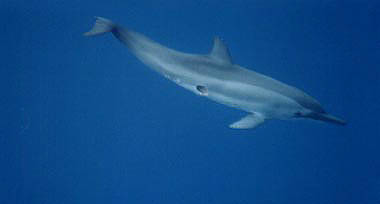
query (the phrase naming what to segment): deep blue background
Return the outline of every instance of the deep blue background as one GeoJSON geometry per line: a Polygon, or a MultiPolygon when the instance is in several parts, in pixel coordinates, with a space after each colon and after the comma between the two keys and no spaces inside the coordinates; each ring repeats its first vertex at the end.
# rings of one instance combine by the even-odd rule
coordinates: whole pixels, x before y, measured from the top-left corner
{"type": "Polygon", "coordinates": [[[30,0],[26,1],[2,0],[0,4],[1,85],[0,112],[0,203],[198,203],[353,203],[370,204],[380,203],[380,68],[380,4],[375,1],[283,1],[201,1],[197,0],[187,1],[170,0],[160,1],[125,0],[115,1],[44,1],[30,0]],[[198,53],[209,53],[213,36],[218,34],[226,41],[236,63],[302,89],[319,100],[330,113],[347,119],[349,125],[342,127],[311,121],[271,121],[253,130],[231,130],[228,125],[246,114],[199,97],[169,82],[140,63],[129,51],[110,35],[87,39],[81,34],[90,29],[94,21],[93,16],[104,16],[144,34],[165,45],[185,52],[198,53]]]}

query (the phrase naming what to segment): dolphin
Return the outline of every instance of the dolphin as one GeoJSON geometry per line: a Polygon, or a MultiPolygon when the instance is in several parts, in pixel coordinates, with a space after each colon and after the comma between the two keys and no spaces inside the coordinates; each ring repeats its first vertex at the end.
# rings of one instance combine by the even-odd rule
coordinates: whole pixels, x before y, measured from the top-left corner
{"type": "Polygon", "coordinates": [[[110,32],[122,43],[127,46],[132,53],[141,61],[146,65],[165,77],[188,90],[194,93],[225,105],[239,109],[248,112],[248,115],[229,125],[230,128],[239,129],[255,128],[267,120],[274,119],[279,119],[283,120],[301,118],[306,118],[328,122],[340,125],[346,125],[345,121],[329,114],[324,110],[319,102],[299,89],[288,85],[269,77],[245,68],[236,64],[232,61],[230,53],[227,47],[220,38],[215,37],[213,47],[210,53],[206,55],[190,54],[181,52],[171,49],[153,41],[141,34],[125,28],[105,18],[97,17],[95,23],[91,30],[83,34],[86,36],[95,36],[110,32]]]}

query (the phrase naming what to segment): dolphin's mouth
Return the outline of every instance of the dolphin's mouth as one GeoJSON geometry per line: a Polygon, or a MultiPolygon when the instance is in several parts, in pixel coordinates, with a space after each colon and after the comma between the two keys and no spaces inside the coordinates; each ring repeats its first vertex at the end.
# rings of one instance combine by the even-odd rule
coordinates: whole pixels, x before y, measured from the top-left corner
{"type": "Polygon", "coordinates": [[[207,96],[208,95],[208,91],[206,87],[201,85],[197,85],[196,88],[196,89],[200,95],[207,96]]]}

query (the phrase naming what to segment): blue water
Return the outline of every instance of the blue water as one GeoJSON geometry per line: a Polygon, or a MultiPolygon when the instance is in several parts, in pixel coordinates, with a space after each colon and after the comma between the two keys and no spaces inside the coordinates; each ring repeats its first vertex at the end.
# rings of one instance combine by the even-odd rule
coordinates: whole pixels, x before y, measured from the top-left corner
{"type": "Polygon", "coordinates": [[[380,203],[380,68],[380,4],[376,1],[225,1],[180,1],[176,0],[154,1],[78,1],[26,1],[2,0],[0,4],[1,82],[0,115],[0,204],[33,203],[196,203],[234,204],[257,203],[373,204],[380,203]],[[82,33],[90,29],[94,21],[93,16],[104,16],[141,33],[171,48],[190,53],[209,53],[214,34],[222,37],[229,46],[234,62],[299,88],[318,99],[328,112],[348,120],[348,125],[344,127],[312,121],[270,121],[253,130],[231,130],[228,125],[244,116],[243,112],[220,105],[191,93],[166,80],[140,63],[128,50],[110,35],[93,38],[82,37],[82,33]]]}

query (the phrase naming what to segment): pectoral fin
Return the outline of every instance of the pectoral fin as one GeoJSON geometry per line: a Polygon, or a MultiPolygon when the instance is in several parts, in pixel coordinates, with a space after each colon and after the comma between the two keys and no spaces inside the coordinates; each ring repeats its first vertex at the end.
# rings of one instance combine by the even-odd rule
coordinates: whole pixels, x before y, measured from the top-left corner
{"type": "Polygon", "coordinates": [[[250,114],[237,121],[233,123],[229,126],[230,128],[239,129],[245,129],[254,128],[256,127],[265,121],[265,119],[262,115],[256,114],[250,114]]]}

